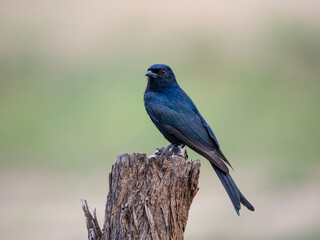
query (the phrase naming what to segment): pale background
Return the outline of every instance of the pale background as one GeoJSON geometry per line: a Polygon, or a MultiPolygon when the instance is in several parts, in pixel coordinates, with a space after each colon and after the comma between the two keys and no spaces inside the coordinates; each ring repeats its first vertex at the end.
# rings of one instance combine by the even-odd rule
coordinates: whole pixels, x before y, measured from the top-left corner
{"type": "Polygon", "coordinates": [[[199,192],[192,206],[186,232],[186,239],[320,239],[319,136],[320,110],[320,1],[173,1],[86,1],[80,0],[53,1],[27,0],[0,1],[0,230],[2,239],[86,239],[87,234],[80,202],[81,197],[86,198],[92,210],[95,206],[102,225],[107,187],[107,176],[118,153],[145,152],[152,155],[154,148],[169,145],[152,123],[144,110],[143,95],[147,80],[144,74],[152,63],[165,63],[172,67],[180,84],[194,101],[218,138],[223,151],[236,170],[232,173],[240,189],[256,208],[254,213],[241,209],[241,217],[237,216],[225,192],[207,161],[198,155],[188,151],[190,159],[200,158],[202,163],[199,192]]]}

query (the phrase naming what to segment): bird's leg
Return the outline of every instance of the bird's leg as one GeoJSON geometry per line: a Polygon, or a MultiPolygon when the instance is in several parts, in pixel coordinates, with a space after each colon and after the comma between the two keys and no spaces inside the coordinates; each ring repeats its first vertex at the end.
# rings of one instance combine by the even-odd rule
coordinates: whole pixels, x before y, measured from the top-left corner
{"type": "Polygon", "coordinates": [[[161,154],[164,155],[169,152],[172,148],[176,148],[180,145],[176,144],[169,144],[171,145],[167,146],[161,154]]]}
{"type": "Polygon", "coordinates": [[[174,145],[175,144],[171,144],[165,148],[161,154],[162,155],[163,155],[171,149],[174,145]]]}
{"type": "Polygon", "coordinates": [[[174,144],[171,144],[167,146],[165,150],[167,151],[168,150],[173,147],[174,147],[174,144]]]}

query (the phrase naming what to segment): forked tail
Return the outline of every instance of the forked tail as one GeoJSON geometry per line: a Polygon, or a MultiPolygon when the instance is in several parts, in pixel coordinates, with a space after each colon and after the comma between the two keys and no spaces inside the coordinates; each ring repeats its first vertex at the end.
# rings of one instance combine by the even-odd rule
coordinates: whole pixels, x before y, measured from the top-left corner
{"type": "Polygon", "coordinates": [[[230,174],[224,172],[213,164],[211,164],[218,176],[225,189],[228,194],[233,205],[238,215],[240,216],[239,211],[241,208],[241,203],[250,210],[254,212],[254,208],[250,203],[242,194],[234,182],[230,174]]]}

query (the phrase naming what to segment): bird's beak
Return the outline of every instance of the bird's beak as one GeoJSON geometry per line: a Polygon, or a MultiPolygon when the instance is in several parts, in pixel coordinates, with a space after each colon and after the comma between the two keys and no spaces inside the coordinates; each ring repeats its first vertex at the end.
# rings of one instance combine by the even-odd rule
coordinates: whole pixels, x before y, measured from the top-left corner
{"type": "Polygon", "coordinates": [[[146,76],[154,78],[158,78],[160,76],[158,74],[154,73],[151,71],[147,71],[145,75],[146,76]]]}

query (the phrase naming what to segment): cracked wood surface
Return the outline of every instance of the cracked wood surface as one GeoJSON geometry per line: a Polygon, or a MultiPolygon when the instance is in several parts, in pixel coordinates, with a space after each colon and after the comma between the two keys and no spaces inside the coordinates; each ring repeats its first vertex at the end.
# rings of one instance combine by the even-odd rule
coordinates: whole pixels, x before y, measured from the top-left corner
{"type": "Polygon", "coordinates": [[[164,149],[160,149],[156,150],[155,154],[149,157],[144,154],[139,153],[118,155],[116,162],[112,167],[112,171],[109,175],[109,192],[107,198],[104,224],[101,238],[99,235],[96,239],[112,240],[125,239],[162,240],[183,239],[183,234],[185,230],[188,218],[188,214],[194,197],[199,189],[198,184],[200,165],[200,161],[186,161],[187,155],[185,149],[173,148],[168,152],[163,154],[164,149]]]}

